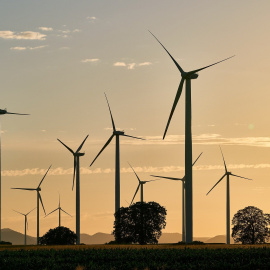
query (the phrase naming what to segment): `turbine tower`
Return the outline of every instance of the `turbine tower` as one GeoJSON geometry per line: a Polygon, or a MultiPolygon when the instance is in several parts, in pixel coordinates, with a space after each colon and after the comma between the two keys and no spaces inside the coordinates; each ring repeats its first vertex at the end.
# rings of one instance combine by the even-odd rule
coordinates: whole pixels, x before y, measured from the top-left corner
{"type": "Polygon", "coordinates": [[[185,72],[168,51],[158,39],[149,31],[153,36],[157,40],[167,53],[170,57],[180,72],[182,78],[179,85],[176,95],[166,127],[164,132],[163,139],[165,138],[169,125],[175,109],[180,98],[182,91],[184,82],[186,81],[186,89],[185,102],[186,106],[185,111],[185,166],[186,182],[185,180],[186,192],[185,202],[186,208],[186,242],[190,244],[193,240],[193,196],[192,173],[192,137],[191,114],[191,80],[196,79],[199,75],[196,73],[198,72],[229,59],[233,57],[233,56],[220,61],[202,68],[187,72],[185,72]]]}
{"type": "Polygon", "coordinates": [[[75,176],[76,174],[76,233],[77,237],[76,244],[80,244],[80,157],[85,155],[85,153],[80,153],[80,151],[89,135],[86,136],[86,137],[76,151],[77,152],[75,152],[60,140],[58,138],[57,140],[62,144],[73,154],[74,158],[74,165],[73,180],[72,191],[74,187],[75,176]]]}
{"type": "Polygon", "coordinates": [[[137,139],[144,140],[144,139],[128,135],[127,135],[122,131],[116,130],[116,129],[111,111],[107,97],[105,93],[104,93],[106,98],[111,118],[113,130],[113,134],[111,136],[97,155],[90,165],[90,167],[92,166],[95,161],[98,157],[109,144],[115,135],[116,141],[116,146],[115,165],[115,213],[120,207],[120,148],[119,137],[122,136],[133,138],[137,139]]]}
{"type": "MultiPolygon", "coordinates": [[[[0,242],[2,241],[1,232],[2,225],[1,224],[1,122],[0,125],[0,242]]],[[[29,115],[29,114],[13,113],[9,112],[8,113],[6,109],[2,110],[4,109],[0,109],[0,115],[8,114],[19,115],[29,115]]]]}
{"type": "Polygon", "coordinates": [[[59,228],[61,225],[61,211],[62,211],[71,217],[72,217],[72,216],[61,208],[60,203],[60,194],[59,196],[59,204],[58,208],[57,208],[49,213],[49,214],[48,213],[45,217],[49,216],[51,214],[56,211],[59,210],[59,228]]]}
{"type": "Polygon", "coordinates": [[[141,181],[137,174],[131,165],[128,163],[131,168],[136,176],[139,182],[138,186],[131,202],[130,205],[132,204],[137,193],[140,187],[141,195],[141,203],[143,203],[143,185],[149,182],[156,181],[158,180],[151,180],[145,181],[141,181]]]}
{"type": "Polygon", "coordinates": [[[40,201],[44,211],[44,212],[46,216],[46,213],[41,196],[40,194],[41,188],[40,188],[42,183],[46,176],[52,165],[50,165],[50,166],[43,177],[39,184],[37,188],[33,189],[35,188],[10,188],[13,189],[23,190],[32,191],[37,191],[37,245],[39,245],[39,201],[40,201]]]}
{"type": "Polygon", "coordinates": [[[27,218],[28,214],[29,214],[36,208],[33,209],[26,214],[24,214],[15,210],[12,211],[14,211],[24,216],[25,216],[25,232],[24,245],[28,244],[27,243],[27,237],[28,223],[27,218]]]}
{"type": "Polygon", "coordinates": [[[210,190],[206,195],[208,195],[214,188],[216,186],[220,183],[225,176],[227,176],[227,180],[226,187],[227,187],[226,194],[226,243],[229,244],[230,244],[230,175],[233,176],[249,180],[253,180],[251,179],[236,175],[228,171],[227,168],[223,154],[221,148],[220,148],[224,163],[225,171],[224,175],[220,178],[220,179],[210,190]]]}
{"type": "MultiPolygon", "coordinates": [[[[186,242],[185,222],[186,213],[185,212],[185,176],[182,178],[165,177],[163,176],[152,175],[150,176],[162,178],[175,181],[181,181],[182,183],[182,241],[185,242],[186,242]]],[[[195,164],[202,154],[202,152],[193,163],[192,166],[196,165],[195,164]]]]}

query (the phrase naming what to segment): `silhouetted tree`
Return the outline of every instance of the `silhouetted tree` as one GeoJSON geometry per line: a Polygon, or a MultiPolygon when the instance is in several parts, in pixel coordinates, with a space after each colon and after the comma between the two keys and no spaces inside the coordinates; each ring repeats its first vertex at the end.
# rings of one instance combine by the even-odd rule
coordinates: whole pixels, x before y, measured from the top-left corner
{"type": "Polygon", "coordinates": [[[68,228],[61,226],[53,229],[51,229],[39,239],[40,244],[43,245],[71,245],[75,244],[76,240],[77,237],[75,233],[68,228]]]}
{"type": "Polygon", "coordinates": [[[235,242],[237,243],[241,242],[243,244],[253,244],[264,243],[268,240],[270,235],[270,231],[268,227],[270,224],[270,214],[264,214],[263,211],[253,206],[249,206],[245,208],[238,211],[234,216],[232,220],[232,225],[234,225],[232,232],[232,236],[235,242]]]}
{"type": "Polygon", "coordinates": [[[151,202],[145,203],[138,202],[128,207],[122,207],[115,213],[115,217],[114,228],[113,234],[117,243],[134,243],[145,244],[149,243],[154,244],[158,243],[158,240],[161,235],[161,230],[165,228],[166,224],[166,216],[167,212],[165,208],[155,202],[151,202]]]}

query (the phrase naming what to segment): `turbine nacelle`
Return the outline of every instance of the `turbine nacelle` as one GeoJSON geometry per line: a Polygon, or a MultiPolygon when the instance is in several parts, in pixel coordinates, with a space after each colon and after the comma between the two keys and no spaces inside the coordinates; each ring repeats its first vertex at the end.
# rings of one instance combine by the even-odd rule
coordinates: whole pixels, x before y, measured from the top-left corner
{"type": "Polygon", "coordinates": [[[199,75],[200,74],[193,73],[195,74],[191,74],[187,73],[187,76],[186,74],[185,79],[197,79],[199,75]]]}
{"type": "Polygon", "coordinates": [[[86,154],[84,153],[75,153],[74,156],[84,156],[86,154]]]}
{"type": "Polygon", "coordinates": [[[41,188],[39,186],[36,190],[38,191],[36,192],[40,192],[41,190],[41,188]]]}
{"type": "Polygon", "coordinates": [[[6,109],[2,110],[4,109],[0,109],[0,116],[2,114],[6,114],[7,112],[7,110],[6,109]]]}
{"type": "Polygon", "coordinates": [[[116,130],[112,133],[115,135],[124,135],[125,134],[124,131],[118,131],[116,130]]]}

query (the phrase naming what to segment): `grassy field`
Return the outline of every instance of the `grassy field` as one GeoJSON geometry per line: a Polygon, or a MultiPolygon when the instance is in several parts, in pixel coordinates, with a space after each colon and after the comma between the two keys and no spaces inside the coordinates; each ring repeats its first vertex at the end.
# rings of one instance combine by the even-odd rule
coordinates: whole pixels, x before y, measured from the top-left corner
{"type": "Polygon", "coordinates": [[[63,269],[68,270],[105,269],[103,270],[116,269],[148,270],[157,269],[161,270],[170,269],[253,269],[270,269],[270,245],[257,245],[251,246],[215,244],[191,246],[175,245],[164,245],[163,244],[142,246],[136,245],[93,245],[71,246],[0,246],[0,269],[25,269],[40,269],[54,270],[63,269]]]}

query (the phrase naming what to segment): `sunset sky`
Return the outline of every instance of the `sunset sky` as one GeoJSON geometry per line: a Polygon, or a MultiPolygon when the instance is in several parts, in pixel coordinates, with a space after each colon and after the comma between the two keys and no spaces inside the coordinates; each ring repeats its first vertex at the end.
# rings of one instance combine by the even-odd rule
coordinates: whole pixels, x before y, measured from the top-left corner
{"type": "MultiPolygon", "coordinates": [[[[128,206],[139,183],[127,162],[131,163],[141,180],[151,180],[150,174],[177,177],[184,176],[184,91],[176,109],[165,140],[162,137],[181,77],[179,72],[164,50],[147,30],[153,32],[169,51],[185,71],[197,69],[234,55],[232,59],[200,72],[198,80],[192,80],[192,113],[193,159],[203,152],[193,171],[194,236],[212,236],[225,234],[226,208],[226,188],[224,179],[207,197],[206,194],[225,172],[219,146],[221,145],[229,171],[254,180],[231,178],[231,219],[238,210],[248,206],[255,206],[270,214],[270,128],[268,118],[270,114],[270,90],[269,73],[270,67],[269,0],[253,1],[249,0],[227,1],[206,0],[200,1],[173,0],[169,1],[155,0],[136,1],[106,0],[93,1],[79,0],[38,1],[34,0],[0,2],[0,32],[1,66],[0,79],[1,91],[0,108],[11,112],[30,113],[30,116],[1,115],[2,141],[2,228],[9,228],[24,233],[24,218],[11,209],[26,213],[36,206],[36,193],[9,189],[13,187],[36,188],[48,167],[52,164],[52,169],[43,183],[41,194],[47,213],[58,207],[58,193],[61,193],[61,207],[73,216],[62,215],[62,225],[75,230],[75,193],[72,189],[73,156],[57,141],[57,137],[75,151],[88,133],[88,138],[82,150],[86,153],[81,159],[81,233],[113,232],[115,145],[114,139],[90,169],[90,164],[112,133],[111,121],[104,94],[106,92],[117,128],[125,130],[126,134],[147,139],[143,141],[121,137],[120,142],[121,176],[121,206],[128,206]]],[[[181,183],[163,180],[146,184],[144,188],[145,201],[155,201],[167,208],[167,224],[165,232],[181,232],[181,183]]],[[[45,219],[42,211],[40,217],[40,235],[59,225],[56,212],[45,219]]],[[[36,236],[36,211],[28,216],[29,235],[36,236]]]]}

